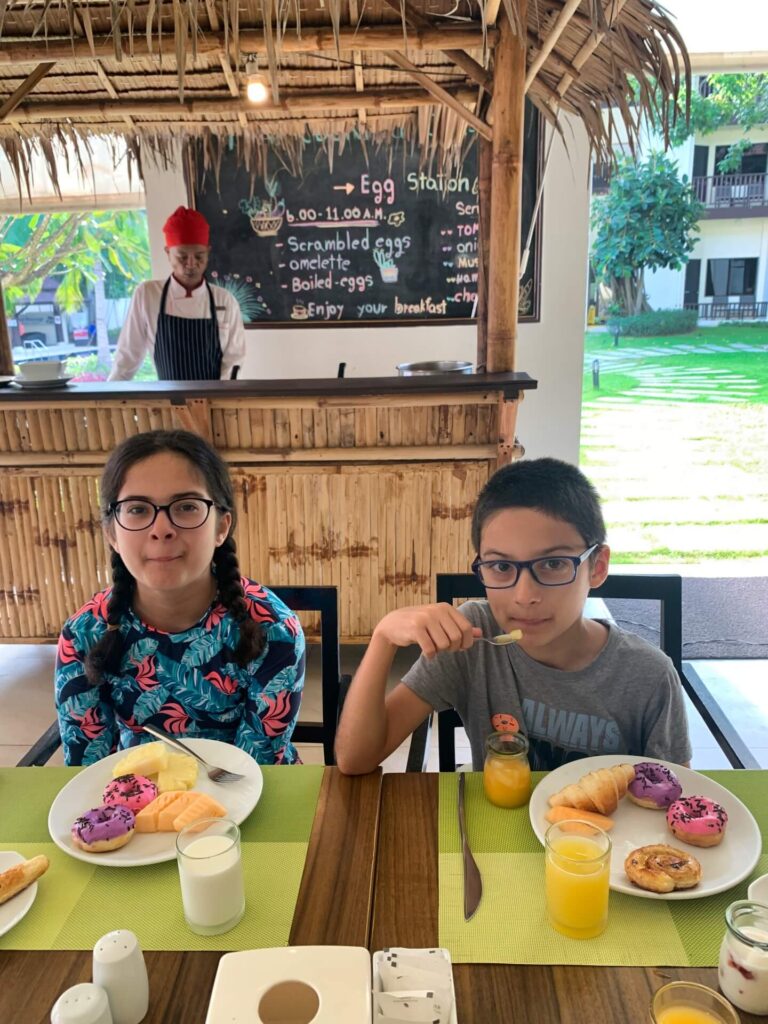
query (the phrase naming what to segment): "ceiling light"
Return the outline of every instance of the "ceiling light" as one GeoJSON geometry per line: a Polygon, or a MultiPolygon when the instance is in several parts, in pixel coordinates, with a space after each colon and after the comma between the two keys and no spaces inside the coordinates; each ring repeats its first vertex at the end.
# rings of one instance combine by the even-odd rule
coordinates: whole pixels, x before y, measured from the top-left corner
{"type": "Polygon", "coordinates": [[[269,91],[265,77],[258,71],[258,61],[256,57],[251,57],[246,60],[245,66],[246,78],[246,92],[247,98],[250,102],[258,104],[263,103],[268,99],[269,91]]]}

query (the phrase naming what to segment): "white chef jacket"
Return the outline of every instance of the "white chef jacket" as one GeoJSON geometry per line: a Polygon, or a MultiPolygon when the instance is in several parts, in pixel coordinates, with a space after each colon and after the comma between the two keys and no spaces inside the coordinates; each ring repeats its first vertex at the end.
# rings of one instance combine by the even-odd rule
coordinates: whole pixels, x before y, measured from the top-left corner
{"type": "MultiPolygon", "coordinates": [[[[155,336],[164,280],[155,280],[139,284],[134,293],[126,319],[121,330],[109,380],[127,380],[132,378],[141,365],[147,352],[154,358],[155,336]]],[[[245,330],[239,304],[229,291],[213,284],[211,288],[217,313],[220,342],[222,352],[221,379],[229,379],[233,365],[242,365],[246,346],[245,330]]],[[[166,315],[187,318],[210,319],[210,301],[204,281],[187,296],[187,288],[171,276],[165,307],[166,315]]]]}

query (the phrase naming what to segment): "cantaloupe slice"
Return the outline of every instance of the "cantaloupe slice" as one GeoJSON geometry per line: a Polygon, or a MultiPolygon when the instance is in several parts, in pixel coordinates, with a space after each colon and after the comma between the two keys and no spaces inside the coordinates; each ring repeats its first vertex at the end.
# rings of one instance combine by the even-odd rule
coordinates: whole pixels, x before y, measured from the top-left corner
{"type": "Polygon", "coordinates": [[[143,833],[155,832],[159,830],[159,819],[160,813],[164,810],[180,796],[184,795],[179,792],[167,792],[160,795],[154,800],[144,807],[136,816],[135,828],[137,832],[145,832],[143,833]]]}
{"type": "Polygon", "coordinates": [[[143,833],[162,831],[179,831],[187,825],[199,819],[209,817],[224,817],[227,813],[225,808],[209,795],[193,791],[174,791],[161,794],[136,815],[136,831],[143,833]]]}
{"type": "Polygon", "coordinates": [[[181,831],[184,827],[201,818],[222,817],[226,816],[226,809],[211,797],[205,794],[200,793],[173,821],[173,826],[176,831],[181,831]]]}

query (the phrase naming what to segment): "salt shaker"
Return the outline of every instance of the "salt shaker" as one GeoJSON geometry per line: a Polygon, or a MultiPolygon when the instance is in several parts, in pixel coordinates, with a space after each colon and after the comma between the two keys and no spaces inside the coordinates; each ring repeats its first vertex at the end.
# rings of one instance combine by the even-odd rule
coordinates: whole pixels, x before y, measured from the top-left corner
{"type": "Polygon", "coordinates": [[[143,955],[137,937],[132,931],[120,929],[106,934],[95,944],[93,952],[93,981],[107,992],[113,1024],[139,1024],[147,1014],[149,1001],[148,977],[143,955]]]}
{"type": "Polygon", "coordinates": [[[71,987],[62,994],[56,1002],[51,1013],[51,1024],[114,1024],[106,992],[100,986],[90,983],[82,983],[71,987]]]}

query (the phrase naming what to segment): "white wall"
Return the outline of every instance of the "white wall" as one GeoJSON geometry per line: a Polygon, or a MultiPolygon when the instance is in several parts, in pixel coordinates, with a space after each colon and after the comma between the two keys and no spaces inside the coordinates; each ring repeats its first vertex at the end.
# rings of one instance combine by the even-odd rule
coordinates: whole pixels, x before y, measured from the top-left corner
{"type": "MultiPolygon", "coordinates": [[[[539,390],[527,393],[518,422],[518,435],[530,456],[552,455],[577,463],[579,446],[588,231],[588,148],[584,128],[567,120],[564,124],[567,152],[559,137],[553,145],[543,202],[543,230],[541,308],[540,323],[520,326],[517,367],[539,380],[539,390]]],[[[239,377],[265,379],[335,377],[339,362],[347,362],[346,376],[392,376],[398,362],[444,359],[475,360],[476,332],[475,326],[427,326],[278,329],[256,328],[248,330],[249,349],[239,377]]],[[[169,271],[162,247],[161,225],[178,203],[185,202],[181,172],[154,169],[146,175],[147,206],[154,275],[163,278],[169,271]]]]}

